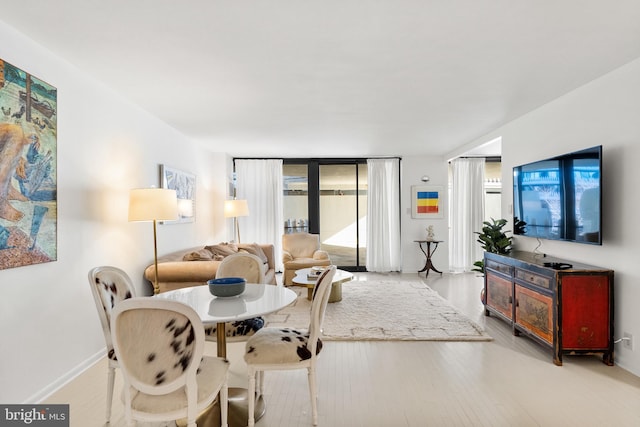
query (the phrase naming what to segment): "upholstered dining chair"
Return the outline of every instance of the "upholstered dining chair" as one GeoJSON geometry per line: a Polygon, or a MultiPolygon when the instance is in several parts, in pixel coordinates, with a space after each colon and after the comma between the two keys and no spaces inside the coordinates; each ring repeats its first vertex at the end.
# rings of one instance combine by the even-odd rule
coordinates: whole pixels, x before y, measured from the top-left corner
{"type": "Polygon", "coordinates": [[[314,290],[311,306],[310,321],[308,329],[266,327],[259,331],[247,341],[244,359],[248,367],[249,388],[248,393],[248,427],[254,426],[254,409],[255,401],[263,392],[263,372],[269,370],[278,370],[307,369],[311,402],[313,426],[318,424],[316,373],[316,359],[322,348],[321,329],[334,275],[337,267],[331,265],[320,276],[314,290]],[[256,375],[259,383],[256,396],[256,375]]]}
{"type": "Polygon", "coordinates": [[[282,238],[282,244],[283,254],[282,258],[283,264],[283,284],[286,286],[292,285],[296,270],[317,266],[327,266],[331,264],[330,258],[327,252],[321,249],[319,235],[306,233],[292,233],[290,234],[284,234],[282,238]]]}
{"type": "Polygon", "coordinates": [[[119,366],[115,355],[111,336],[110,321],[113,309],[117,303],[135,296],[135,289],[129,276],[122,270],[118,268],[110,266],[100,266],[94,268],[89,271],[88,276],[89,282],[103,330],[106,345],[108,362],[107,400],[106,405],[106,421],[110,422],[115,375],[115,369],[119,366]]]}
{"type": "Polygon", "coordinates": [[[221,426],[227,426],[228,402],[228,375],[229,363],[226,359],[204,355],[204,329],[201,319],[191,307],[176,301],[145,297],[129,299],[118,304],[114,309],[111,321],[114,349],[119,362],[124,381],[123,398],[127,425],[133,425],[134,421],[165,422],[186,418],[187,427],[196,427],[196,417],[219,396],[221,416],[221,426]]]}
{"type": "Polygon", "coordinates": [[[265,268],[262,260],[257,256],[253,254],[241,252],[237,252],[226,257],[221,261],[216,273],[216,278],[233,277],[244,277],[248,283],[265,283],[265,268]]]}
{"type": "MultiPolygon", "coordinates": [[[[239,252],[227,256],[223,259],[218,267],[216,274],[216,278],[236,277],[242,277],[246,279],[248,283],[265,283],[265,271],[263,262],[258,256],[247,253],[239,252]]],[[[264,326],[265,321],[263,317],[257,317],[225,324],[226,342],[232,342],[243,341],[264,326]]],[[[217,341],[217,325],[209,325],[205,327],[205,333],[207,341],[217,341]]]]}

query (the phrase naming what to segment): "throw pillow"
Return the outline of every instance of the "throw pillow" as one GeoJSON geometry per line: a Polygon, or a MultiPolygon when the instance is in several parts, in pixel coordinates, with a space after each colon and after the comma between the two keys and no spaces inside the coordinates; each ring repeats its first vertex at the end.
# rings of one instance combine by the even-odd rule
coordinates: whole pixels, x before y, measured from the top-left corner
{"type": "Polygon", "coordinates": [[[183,256],[183,261],[200,261],[198,260],[208,261],[213,259],[213,256],[211,252],[205,249],[200,250],[188,253],[183,256]]]}
{"type": "Polygon", "coordinates": [[[263,264],[268,264],[268,259],[266,255],[262,249],[259,244],[255,243],[251,244],[241,244],[238,246],[240,251],[244,251],[246,252],[257,256],[262,260],[263,264]]]}
{"type": "Polygon", "coordinates": [[[227,256],[238,252],[238,246],[234,243],[228,243],[224,242],[216,245],[205,246],[204,250],[205,249],[212,253],[215,260],[218,260],[227,256]]]}

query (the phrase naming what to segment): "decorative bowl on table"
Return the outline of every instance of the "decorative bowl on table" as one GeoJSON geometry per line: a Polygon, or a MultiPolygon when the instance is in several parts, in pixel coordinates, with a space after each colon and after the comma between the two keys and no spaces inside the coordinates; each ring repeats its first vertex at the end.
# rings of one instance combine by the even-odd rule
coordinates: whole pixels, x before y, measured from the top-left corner
{"type": "Polygon", "coordinates": [[[240,295],[244,292],[246,283],[246,279],[238,277],[228,277],[224,278],[212,279],[207,282],[211,294],[217,297],[232,297],[240,295]]]}

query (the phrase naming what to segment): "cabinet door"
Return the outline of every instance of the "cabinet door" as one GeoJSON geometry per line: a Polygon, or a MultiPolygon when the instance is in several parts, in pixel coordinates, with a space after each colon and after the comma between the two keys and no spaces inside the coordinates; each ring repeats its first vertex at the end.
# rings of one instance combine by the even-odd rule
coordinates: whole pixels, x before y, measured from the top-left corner
{"type": "Polygon", "coordinates": [[[486,295],[486,304],[490,307],[502,314],[509,319],[512,319],[512,286],[511,281],[503,278],[487,270],[486,273],[487,288],[486,295]]]}
{"type": "Polygon", "coordinates": [[[515,298],[516,302],[515,313],[515,323],[521,326],[551,344],[553,343],[553,299],[549,296],[534,291],[516,284],[515,289],[515,298]]]}
{"type": "Polygon", "coordinates": [[[583,350],[607,348],[609,344],[610,330],[609,280],[607,275],[566,275],[561,278],[562,294],[562,330],[563,334],[562,343],[563,349],[579,349],[583,350]]]}

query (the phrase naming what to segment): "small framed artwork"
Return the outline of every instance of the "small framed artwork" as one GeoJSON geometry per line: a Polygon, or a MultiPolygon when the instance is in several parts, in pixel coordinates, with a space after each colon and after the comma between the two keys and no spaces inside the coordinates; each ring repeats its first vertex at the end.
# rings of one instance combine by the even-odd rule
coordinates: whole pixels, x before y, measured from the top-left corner
{"type": "Polygon", "coordinates": [[[442,186],[411,186],[412,208],[412,218],[420,219],[429,218],[443,218],[444,205],[443,204],[443,192],[444,190],[442,186]]]}
{"type": "Polygon", "coordinates": [[[196,202],[196,175],[160,164],[161,187],[163,188],[176,190],[178,202],[178,219],[175,221],[164,221],[165,224],[195,222],[196,202]]]}

